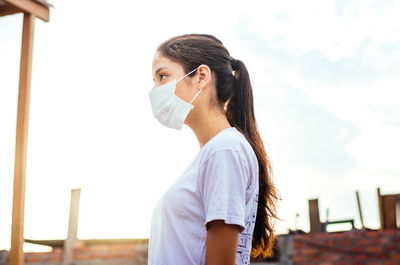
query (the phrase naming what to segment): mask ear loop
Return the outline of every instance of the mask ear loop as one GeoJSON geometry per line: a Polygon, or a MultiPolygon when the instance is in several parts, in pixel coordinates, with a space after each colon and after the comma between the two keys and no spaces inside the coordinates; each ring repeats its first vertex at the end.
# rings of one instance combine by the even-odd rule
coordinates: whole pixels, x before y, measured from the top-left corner
{"type": "MultiPolygon", "coordinates": [[[[195,71],[199,68],[197,67],[191,71],[180,78],[175,82],[178,82],[195,71]]],[[[200,93],[202,91],[202,87],[196,94],[192,100],[191,100],[189,104],[193,104],[192,103],[200,93]]]]}
{"type": "Polygon", "coordinates": [[[178,82],[184,78],[192,73],[198,69],[198,67],[196,67],[196,68],[183,76],[176,81],[177,82],[178,82]]]}
{"type": "Polygon", "coordinates": [[[189,104],[193,104],[192,103],[200,93],[202,91],[202,87],[196,94],[192,100],[191,100],[189,104]]]}

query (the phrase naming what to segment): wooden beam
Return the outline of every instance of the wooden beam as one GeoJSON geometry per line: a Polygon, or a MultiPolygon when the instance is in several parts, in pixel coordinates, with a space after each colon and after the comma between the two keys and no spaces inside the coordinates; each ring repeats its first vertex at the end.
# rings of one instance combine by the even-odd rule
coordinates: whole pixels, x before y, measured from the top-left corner
{"type": "Polygon", "coordinates": [[[26,13],[29,13],[47,22],[49,21],[49,8],[46,6],[39,3],[35,1],[29,0],[4,0],[5,2],[10,4],[16,7],[26,13]]]}
{"type": "Polygon", "coordinates": [[[6,3],[4,5],[0,6],[0,17],[14,14],[22,12],[21,10],[13,5],[6,3]]]}
{"type": "MultiPolygon", "coordinates": [[[[89,245],[87,246],[96,245],[114,245],[129,244],[133,244],[148,243],[149,238],[124,238],[120,239],[82,239],[78,241],[85,245],[89,245]]],[[[44,240],[39,240],[29,239],[25,238],[25,242],[41,245],[49,246],[55,248],[60,248],[64,246],[65,246],[65,240],[60,239],[44,240]]]]}
{"type": "Polygon", "coordinates": [[[25,196],[27,143],[29,116],[30,90],[31,79],[32,57],[34,26],[34,15],[25,12],[23,20],[23,25],[20,69],[19,88],[18,101],[17,122],[16,135],[15,158],[13,197],[12,220],[11,248],[10,251],[10,265],[20,265],[24,264],[24,258],[23,247],[24,239],[23,235],[24,231],[24,218],[25,196]]]}
{"type": "Polygon", "coordinates": [[[64,247],[62,265],[70,265],[72,262],[72,247],[73,243],[77,240],[77,231],[78,225],[79,209],[80,193],[81,189],[72,189],[71,192],[70,213],[69,218],[69,222],[68,235],[66,241],[65,239],[64,247]]]}

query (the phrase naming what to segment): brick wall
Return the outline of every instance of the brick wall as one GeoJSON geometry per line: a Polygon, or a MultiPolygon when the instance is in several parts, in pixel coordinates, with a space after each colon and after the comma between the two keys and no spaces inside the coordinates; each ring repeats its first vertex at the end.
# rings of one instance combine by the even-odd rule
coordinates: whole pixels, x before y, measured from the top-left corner
{"type": "Polygon", "coordinates": [[[389,230],[363,231],[358,230],[342,232],[307,234],[298,234],[294,235],[293,246],[293,265],[385,265],[400,265],[400,230],[396,229],[389,230]]]}
{"type": "MultiPolygon", "coordinates": [[[[147,264],[147,243],[145,242],[140,244],[113,244],[79,245],[75,245],[73,249],[72,264],[83,265],[91,264],[96,265],[143,265],[147,264]]],[[[45,252],[25,253],[25,265],[57,265],[61,264],[63,253],[63,248],[55,248],[50,252],[45,252]]],[[[7,255],[7,257],[2,259],[4,263],[0,262],[0,265],[8,264],[8,253],[2,253],[7,255]]]]}
{"type": "MultiPolygon", "coordinates": [[[[356,230],[352,231],[310,234],[292,234],[278,235],[279,256],[278,260],[263,260],[261,264],[252,259],[251,264],[326,265],[400,265],[400,230],[391,229],[393,230],[375,231],[362,231],[356,230]]],[[[90,245],[78,244],[73,246],[73,264],[80,265],[143,265],[147,264],[147,253],[148,241],[134,244],[98,244],[90,245]]],[[[62,258],[62,248],[55,248],[53,251],[41,253],[25,253],[25,265],[57,265],[61,264],[62,258]]],[[[0,265],[4,265],[8,264],[8,252],[0,252],[0,265]]]]}

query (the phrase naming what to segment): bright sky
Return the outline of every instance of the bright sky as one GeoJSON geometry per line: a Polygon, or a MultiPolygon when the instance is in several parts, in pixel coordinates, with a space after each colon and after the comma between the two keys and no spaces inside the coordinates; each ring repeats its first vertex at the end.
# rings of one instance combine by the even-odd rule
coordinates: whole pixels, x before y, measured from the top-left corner
{"type": "MultiPolygon", "coordinates": [[[[157,200],[188,165],[199,150],[197,139],[187,125],[180,131],[164,128],[152,115],[148,94],[152,87],[151,62],[156,47],[163,41],[180,33],[206,33],[215,35],[227,46],[232,56],[243,61],[247,66],[253,81],[256,117],[273,166],[275,183],[283,198],[277,212],[283,220],[276,223],[277,233],[284,233],[295,228],[295,217],[298,212],[297,228],[309,231],[308,199],[319,197],[321,221],[325,221],[328,207],[330,220],[354,218],[360,228],[355,191],[360,191],[365,224],[372,229],[379,225],[376,189],[379,185],[384,194],[400,193],[400,38],[399,1],[349,1],[341,0],[319,1],[248,1],[245,6],[242,1],[141,1],[140,5],[134,1],[54,1],[49,24],[36,19],[35,27],[26,184],[25,237],[32,239],[63,239],[67,235],[70,188],[82,188],[78,238],[141,238],[149,236],[152,209],[157,200]]],[[[0,17],[0,249],[8,249],[10,245],[12,196],[22,15],[0,17]]],[[[26,244],[25,250],[39,249],[26,244]]]]}

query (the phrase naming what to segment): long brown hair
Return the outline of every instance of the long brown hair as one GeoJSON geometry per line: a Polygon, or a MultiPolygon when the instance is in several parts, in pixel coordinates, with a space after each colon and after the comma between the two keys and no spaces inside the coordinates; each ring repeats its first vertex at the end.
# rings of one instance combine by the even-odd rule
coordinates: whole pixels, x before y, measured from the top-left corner
{"type": "Polygon", "coordinates": [[[253,94],[249,74],[244,63],[231,57],[228,51],[219,39],[211,35],[203,34],[188,34],[174,37],[166,41],[159,46],[157,50],[164,56],[172,60],[181,64],[186,73],[202,64],[206,64],[216,76],[217,98],[219,106],[225,109],[227,118],[230,124],[238,129],[246,138],[251,145],[258,159],[259,171],[259,191],[257,215],[255,226],[253,234],[251,256],[255,258],[260,256],[264,258],[272,256],[274,253],[275,236],[273,218],[279,219],[276,212],[276,202],[279,198],[278,193],[272,181],[272,168],[264,147],[257,125],[254,113],[253,94]],[[223,107],[227,104],[226,108],[223,107]]]}

